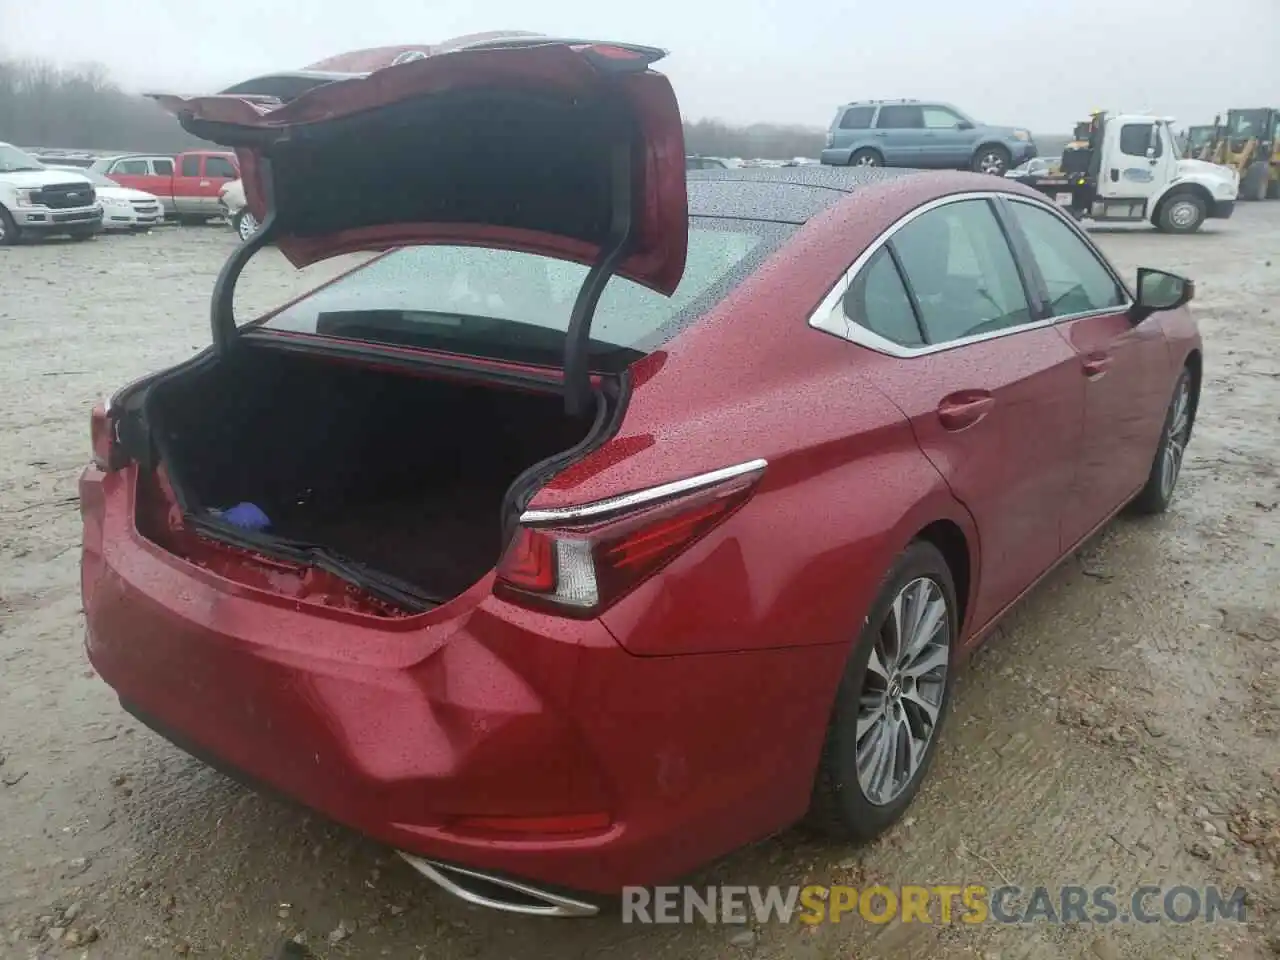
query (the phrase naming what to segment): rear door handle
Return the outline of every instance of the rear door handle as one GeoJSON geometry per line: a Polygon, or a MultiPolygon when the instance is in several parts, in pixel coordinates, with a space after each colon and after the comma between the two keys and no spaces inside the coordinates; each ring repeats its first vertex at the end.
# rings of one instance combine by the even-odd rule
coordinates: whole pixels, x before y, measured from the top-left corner
{"type": "Polygon", "coordinates": [[[939,419],[944,429],[951,431],[962,430],[975,424],[987,416],[994,405],[995,399],[989,392],[981,390],[968,390],[949,395],[940,402],[937,410],[939,419]]]}
{"type": "Polygon", "coordinates": [[[1112,358],[1109,354],[1097,353],[1089,355],[1085,358],[1082,365],[1084,374],[1091,379],[1095,379],[1104,375],[1111,366],[1112,358]]]}

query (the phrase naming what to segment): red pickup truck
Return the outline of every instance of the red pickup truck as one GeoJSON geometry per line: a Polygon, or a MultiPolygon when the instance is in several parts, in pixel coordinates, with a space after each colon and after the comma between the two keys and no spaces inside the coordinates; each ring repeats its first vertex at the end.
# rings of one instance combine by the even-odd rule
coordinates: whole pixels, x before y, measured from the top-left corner
{"type": "Polygon", "coordinates": [[[90,169],[106,176],[123,186],[148,192],[161,199],[166,216],[185,222],[198,222],[223,215],[218,199],[220,189],[228,182],[239,178],[240,174],[236,155],[230,152],[196,150],[170,156],[143,154],[120,155],[102,158],[94,163],[90,169]]]}

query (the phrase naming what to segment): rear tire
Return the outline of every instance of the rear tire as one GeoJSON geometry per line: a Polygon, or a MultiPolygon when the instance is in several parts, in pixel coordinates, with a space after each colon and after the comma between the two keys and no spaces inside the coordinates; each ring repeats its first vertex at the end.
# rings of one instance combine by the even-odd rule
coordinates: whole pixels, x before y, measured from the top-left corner
{"type": "Polygon", "coordinates": [[[14,222],[12,217],[4,207],[0,205],[0,246],[8,246],[18,243],[20,235],[19,229],[14,222]]]}
{"type": "Polygon", "coordinates": [[[1208,208],[1203,198],[1194,193],[1182,192],[1165,198],[1161,203],[1153,222],[1159,230],[1172,233],[1191,233],[1197,231],[1207,218],[1208,208]]]}
{"type": "Polygon", "coordinates": [[[829,835],[857,842],[869,842],[896,822],[911,803],[930,766],[949,704],[959,623],[953,577],[943,555],[931,543],[916,540],[898,557],[886,576],[849,657],[839,685],[815,781],[806,823],[812,828],[829,835]],[[893,623],[906,623],[906,651],[897,643],[893,623]],[[893,743],[893,751],[875,749],[881,744],[893,743]],[[938,616],[935,627],[928,626],[933,616],[938,616]]]}
{"type": "Polygon", "coordinates": [[[878,167],[885,165],[884,157],[880,152],[872,148],[862,148],[854,152],[851,156],[849,166],[878,167]]]}
{"type": "Polygon", "coordinates": [[[1268,195],[1270,170],[1268,163],[1262,162],[1252,163],[1241,178],[1239,193],[1239,199],[1246,201],[1261,201],[1266,199],[1268,195]]]}
{"type": "Polygon", "coordinates": [[[1003,176],[1010,168],[1012,160],[1010,152],[1002,146],[995,144],[981,146],[975,153],[971,161],[970,167],[975,172],[998,176],[1003,176]]]}
{"type": "Polygon", "coordinates": [[[1140,514],[1154,515],[1165,512],[1172,501],[1191,433],[1195,403],[1190,370],[1184,367],[1177,381],[1161,432],[1160,440],[1145,486],[1131,504],[1133,511],[1140,514]]]}

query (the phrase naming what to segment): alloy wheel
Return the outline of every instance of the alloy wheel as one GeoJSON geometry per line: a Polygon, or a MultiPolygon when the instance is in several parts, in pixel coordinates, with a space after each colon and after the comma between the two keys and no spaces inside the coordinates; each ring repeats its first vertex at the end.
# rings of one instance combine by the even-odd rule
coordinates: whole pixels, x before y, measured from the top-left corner
{"type": "Polygon", "coordinates": [[[996,175],[1003,174],[1005,167],[1004,159],[997,153],[993,151],[983,155],[979,162],[979,171],[985,174],[996,175]]]}
{"type": "Polygon", "coordinates": [[[238,226],[238,232],[241,240],[246,241],[256,233],[259,225],[253,214],[246,210],[241,213],[238,226]]]}
{"type": "Polygon", "coordinates": [[[944,591],[935,580],[923,576],[906,584],[893,601],[871,649],[860,695],[856,727],[857,777],[863,793],[872,805],[887,805],[903,793],[919,769],[934,736],[946,688],[951,642],[952,619],[944,591]]]}
{"type": "Polygon", "coordinates": [[[866,154],[860,157],[859,157],[855,165],[859,166],[874,167],[879,165],[877,158],[872,154],[866,154]]]}
{"type": "Polygon", "coordinates": [[[1161,493],[1166,498],[1170,497],[1178,478],[1186,446],[1189,439],[1190,421],[1190,383],[1184,378],[1175,397],[1163,448],[1161,463],[1161,493]]]}

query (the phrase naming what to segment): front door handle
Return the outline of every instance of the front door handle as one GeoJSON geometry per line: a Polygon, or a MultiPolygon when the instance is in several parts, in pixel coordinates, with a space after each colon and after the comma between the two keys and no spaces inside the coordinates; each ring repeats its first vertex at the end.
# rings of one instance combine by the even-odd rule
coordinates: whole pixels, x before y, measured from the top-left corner
{"type": "Polygon", "coordinates": [[[211,185],[210,180],[201,180],[199,186],[206,187],[211,185]]]}
{"type": "Polygon", "coordinates": [[[980,390],[968,390],[949,395],[940,402],[937,411],[939,419],[944,429],[951,431],[959,431],[974,425],[987,416],[994,405],[995,399],[989,392],[980,390]]]}
{"type": "Polygon", "coordinates": [[[1109,354],[1101,353],[1094,353],[1086,357],[1082,364],[1084,374],[1091,379],[1095,379],[1104,375],[1112,365],[1112,358],[1109,354]]]}

